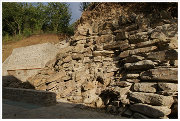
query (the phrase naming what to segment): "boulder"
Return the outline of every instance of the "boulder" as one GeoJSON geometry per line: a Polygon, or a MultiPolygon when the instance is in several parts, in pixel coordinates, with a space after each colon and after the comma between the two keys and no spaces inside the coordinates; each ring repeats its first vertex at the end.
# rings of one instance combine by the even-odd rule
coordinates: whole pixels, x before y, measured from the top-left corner
{"type": "Polygon", "coordinates": [[[134,23],[136,19],[137,15],[135,13],[131,13],[129,17],[132,22],[134,23]]]}
{"type": "Polygon", "coordinates": [[[177,92],[178,90],[178,84],[172,83],[168,83],[158,82],[158,89],[161,91],[168,91],[177,92]]]}
{"type": "Polygon", "coordinates": [[[104,51],[93,51],[93,56],[108,56],[114,54],[114,52],[112,51],[102,50],[104,51]]]}
{"type": "Polygon", "coordinates": [[[139,61],[134,63],[128,63],[124,64],[124,67],[129,70],[146,70],[151,68],[155,68],[153,67],[158,63],[154,62],[150,61],[152,60],[141,60],[143,61],[139,61]]]}
{"type": "Polygon", "coordinates": [[[60,72],[59,72],[53,75],[48,79],[47,78],[46,83],[48,83],[59,79],[67,75],[66,74],[66,73],[62,71],[60,72]]]}
{"type": "Polygon", "coordinates": [[[169,115],[171,113],[171,109],[170,109],[166,106],[153,106],[145,104],[135,104],[133,105],[132,106],[131,104],[130,109],[139,113],[141,113],[150,117],[155,118],[163,117],[169,115]]]}
{"type": "Polygon", "coordinates": [[[90,32],[88,33],[92,33],[92,29],[90,24],[87,22],[82,24],[81,24],[77,26],[77,30],[76,31],[80,34],[86,36],[88,31],[90,32]]]}
{"type": "Polygon", "coordinates": [[[124,59],[122,60],[126,63],[130,63],[137,62],[145,59],[143,58],[145,57],[134,55],[131,56],[124,59]]]}
{"type": "Polygon", "coordinates": [[[102,77],[104,78],[108,78],[113,77],[114,73],[115,72],[112,72],[108,73],[104,73],[102,77]]]}
{"type": "Polygon", "coordinates": [[[167,31],[177,31],[178,30],[178,26],[177,23],[174,22],[173,24],[165,24],[161,26],[157,26],[155,29],[155,31],[163,31],[165,33],[167,31]]]}
{"type": "Polygon", "coordinates": [[[137,24],[133,24],[124,28],[125,31],[128,32],[132,31],[137,30],[137,26],[138,28],[137,24]]]}
{"type": "Polygon", "coordinates": [[[155,46],[152,46],[148,47],[140,48],[132,50],[127,50],[120,53],[119,57],[122,58],[128,57],[130,55],[134,55],[144,53],[153,52],[151,51],[156,51],[158,48],[155,46]]]}
{"type": "Polygon", "coordinates": [[[102,56],[97,56],[93,57],[93,58],[95,62],[102,62],[102,56]]]}
{"type": "Polygon", "coordinates": [[[172,96],[165,96],[157,94],[152,93],[136,92],[131,92],[130,95],[130,100],[136,101],[136,102],[148,104],[156,106],[166,106],[171,107],[171,105],[172,105],[174,101],[172,96]]]}
{"type": "Polygon", "coordinates": [[[91,59],[88,57],[84,57],[83,63],[87,63],[91,62],[91,59]]]}
{"type": "Polygon", "coordinates": [[[97,22],[93,22],[92,25],[92,32],[94,33],[98,33],[98,23],[97,22]]]}
{"type": "Polygon", "coordinates": [[[122,15],[119,17],[119,24],[122,26],[129,22],[130,22],[126,16],[122,15]]]}
{"type": "Polygon", "coordinates": [[[107,30],[102,30],[102,31],[97,34],[99,35],[105,35],[114,33],[110,30],[112,29],[105,29],[107,30]]]}
{"type": "Polygon", "coordinates": [[[137,83],[141,81],[140,79],[127,79],[125,80],[131,83],[137,83]]]}
{"type": "Polygon", "coordinates": [[[81,85],[81,88],[85,91],[95,88],[97,88],[97,81],[92,81],[94,82],[86,82],[81,85]]]}
{"type": "Polygon", "coordinates": [[[57,86],[56,82],[52,82],[48,84],[46,88],[48,89],[46,90],[49,90],[57,86]]]}
{"type": "Polygon", "coordinates": [[[86,36],[80,35],[75,37],[74,36],[74,40],[78,41],[79,40],[86,40],[86,36]]]}
{"type": "Polygon", "coordinates": [[[126,50],[126,51],[121,52],[119,56],[120,58],[124,58],[129,56],[129,54],[130,50],[126,50]]]}
{"type": "Polygon", "coordinates": [[[139,49],[130,50],[129,54],[132,55],[144,53],[153,52],[151,51],[156,51],[157,49],[157,47],[155,46],[149,46],[151,47],[137,48],[139,49]]]}
{"type": "Polygon", "coordinates": [[[177,82],[178,80],[178,68],[158,68],[156,69],[150,69],[147,71],[142,72],[140,75],[141,79],[144,80],[149,80],[162,81],[166,81],[166,82],[168,81],[173,82],[171,81],[177,82]]]}
{"type": "Polygon", "coordinates": [[[128,37],[128,32],[122,31],[120,33],[119,31],[116,35],[116,41],[123,40],[127,39],[128,37]]]}
{"type": "Polygon", "coordinates": [[[91,103],[92,103],[92,102],[97,100],[98,96],[98,95],[95,94],[96,90],[96,88],[90,90],[88,90],[82,93],[83,101],[83,103],[88,103],[86,104],[91,103]]]}
{"type": "Polygon", "coordinates": [[[115,85],[122,87],[127,87],[132,85],[133,84],[125,81],[119,81],[121,82],[116,82],[115,85]]]}
{"type": "Polygon", "coordinates": [[[160,60],[161,61],[166,59],[167,60],[177,60],[178,58],[178,50],[176,49],[173,49],[169,50],[155,52],[151,52],[147,57],[147,59],[160,60]]]}
{"type": "Polygon", "coordinates": [[[36,87],[40,85],[45,84],[46,80],[42,78],[40,78],[33,81],[33,86],[35,86],[36,87]]]}
{"type": "Polygon", "coordinates": [[[138,25],[139,30],[140,29],[144,29],[149,27],[150,25],[150,18],[147,18],[143,16],[143,17],[142,19],[142,15],[138,15],[135,21],[135,23],[139,24],[138,25]]]}
{"type": "Polygon", "coordinates": [[[86,52],[83,53],[84,57],[92,57],[93,55],[92,56],[92,51],[90,47],[88,48],[86,48],[86,52]]]}
{"type": "Polygon", "coordinates": [[[154,45],[158,43],[160,43],[159,46],[165,43],[167,43],[171,42],[171,39],[157,38],[159,39],[148,40],[150,41],[141,42],[136,44],[136,48],[145,47],[154,45]]]}
{"type": "Polygon", "coordinates": [[[143,82],[139,83],[135,83],[134,86],[134,91],[140,92],[138,91],[143,92],[156,92],[157,90],[157,83],[152,83],[143,82]]]}
{"type": "Polygon", "coordinates": [[[99,96],[95,102],[95,106],[97,107],[101,107],[103,104],[103,102],[101,98],[99,96]]]}
{"type": "Polygon", "coordinates": [[[135,79],[139,78],[139,73],[141,72],[136,71],[138,72],[133,71],[135,72],[131,71],[133,72],[129,72],[126,74],[126,78],[131,79],[135,79]]]}
{"type": "Polygon", "coordinates": [[[84,44],[78,44],[74,47],[73,52],[76,53],[80,53],[84,48],[84,44]]]}
{"type": "Polygon", "coordinates": [[[113,26],[111,22],[105,22],[103,25],[103,29],[105,30],[106,29],[113,29],[113,26]]]}
{"type": "Polygon", "coordinates": [[[89,75],[83,71],[77,71],[75,74],[75,81],[80,81],[78,82],[83,83],[85,80],[86,82],[87,77],[89,77],[89,75]]]}
{"type": "Polygon", "coordinates": [[[122,96],[125,95],[130,92],[130,90],[131,86],[125,87],[120,87],[116,86],[109,89],[109,91],[111,91],[115,94],[122,96]]]}
{"type": "Polygon", "coordinates": [[[166,39],[168,37],[162,32],[158,32],[154,31],[151,35],[151,39],[159,39],[157,38],[161,39],[160,38],[166,39]]]}
{"type": "Polygon", "coordinates": [[[165,60],[165,52],[167,51],[158,51],[156,52],[150,52],[152,53],[148,54],[147,59],[156,60],[161,60],[159,61],[165,60]]]}
{"type": "Polygon", "coordinates": [[[158,45],[161,51],[162,50],[174,49],[178,49],[178,39],[167,39],[169,42],[164,43],[160,42],[159,41],[158,45]]]}
{"type": "Polygon", "coordinates": [[[63,59],[63,62],[66,63],[70,62],[72,60],[71,56],[67,56],[67,57],[63,59]]]}
{"type": "Polygon", "coordinates": [[[148,36],[147,32],[141,32],[131,35],[130,34],[128,40],[129,38],[129,43],[132,44],[136,44],[140,42],[148,41],[149,39],[148,40],[148,36]]]}
{"type": "Polygon", "coordinates": [[[121,48],[122,51],[122,49],[126,49],[129,47],[125,48],[126,45],[128,45],[128,40],[123,40],[125,41],[119,41],[115,43],[109,44],[104,44],[103,49],[106,50],[115,50],[121,48]]]}
{"type": "Polygon", "coordinates": [[[112,22],[112,24],[114,28],[118,28],[119,26],[118,20],[116,19],[115,18],[112,22]]]}
{"type": "Polygon", "coordinates": [[[80,54],[76,53],[72,55],[72,59],[75,60],[82,60],[84,56],[82,55],[84,54],[80,54]]]}
{"type": "Polygon", "coordinates": [[[102,43],[106,43],[114,41],[115,38],[114,35],[110,34],[108,35],[102,35],[99,37],[95,38],[96,45],[97,44],[102,43]]]}

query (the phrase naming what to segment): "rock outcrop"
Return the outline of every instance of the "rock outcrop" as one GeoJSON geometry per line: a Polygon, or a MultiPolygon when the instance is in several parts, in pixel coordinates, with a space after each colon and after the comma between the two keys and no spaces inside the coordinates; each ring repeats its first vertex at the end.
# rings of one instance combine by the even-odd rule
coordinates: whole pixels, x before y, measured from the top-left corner
{"type": "Polygon", "coordinates": [[[40,72],[26,80],[30,83],[38,90],[51,91],[56,93],[56,99],[66,99],[69,101],[77,103],[84,103],[90,106],[103,107],[107,107],[107,111],[116,114],[129,117],[140,118],[165,118],[172,113],[177,116],[177,111],[178,77],[178,28],[177,19],[173,18],[168,12],[164,10],[157,12],[146,13],[140,10],[135,11],[131,9],[131,3],[129,7],[124,4],[110,3],[96,3],[93,8],[93,5],[86,11],[82,14],[81,18],[77,21],[75,35],[68,39],[70,46],[61,49],[54,59],[50,60],[40,72]]]}

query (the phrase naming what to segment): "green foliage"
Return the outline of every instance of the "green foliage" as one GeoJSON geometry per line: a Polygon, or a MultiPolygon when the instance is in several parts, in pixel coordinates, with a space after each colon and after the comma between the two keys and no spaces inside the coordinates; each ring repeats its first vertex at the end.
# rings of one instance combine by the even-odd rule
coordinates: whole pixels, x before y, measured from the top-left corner
{"type": "Polygon", "coordinates": [[[51,2],[52,3],[48,3],[48,7],[49,7],[47,14],[48,16],[48,20],[52,22],[49,24],[53,27],[55,32],[60,33],[66,33],[67,31],[67,29],[69,25],[69,23],[71,19],[71,13],[69,7],[69,5],[65,3],[51,2]]]}
{"type": "Polygon", "coordinates": [[[72,36],[70,35],[74,35],[75,24],[77,23],[73,22],[68,28],[68,29],[67,31],[68,35],[72,36]]]}
{"type": "Polygon", "coordinates": [[[12,36],[8,34],[6,34],[6,35],[2,37],[2,42],[14,41],[18,41],[23,39],[23,36],[18,34],[16,36],[12,36]]]}
{"type": "Polygon", "coordinates": [[[65,3],[55,2],[51,2],[47,4],[49,5],[45,5],[39,2],[35,3],[19,2],[3,2],[2,5],[2,29],[3,39],[6,38],[10,39],[10,36],[14,36],[15,38],[19,38],[23,36],[28,37],[32,35],[33,34],[40,34],[44,32],[53,33],[65,33],[69,32],[69,23],[71,19],[71,12],[69,8],[69,4],[65,3]]]}
{"type": "Polygon", "coordinates": [[[31,30],[29,28],[25,28],[23,31],[24,36],[27,37],[31,36],[32,34],[31,30]]]}
{"type": "Polygon", "coordinates": [[[79,9],[82,13],[90,4],[90,2],[81,2],[79,6],[81,8],[79,9]]]}

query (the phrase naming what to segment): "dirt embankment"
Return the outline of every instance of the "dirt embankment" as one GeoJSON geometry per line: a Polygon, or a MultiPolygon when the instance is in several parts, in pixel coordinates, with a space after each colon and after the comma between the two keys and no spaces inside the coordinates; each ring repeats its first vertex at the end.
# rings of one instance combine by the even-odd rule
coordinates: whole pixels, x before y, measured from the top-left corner
{"type": "Polygon", "coordinates": [[[9,57],[12,52],[14,48],[24,47],[32,45],[40,44],[45,43],[57,43],[61,41],[62,40],[67,38],[67,36],[55,34],[43,34],[39,35],[33,35],[28,38],[15,42],[11,41],[11,42],[2,43],[2,62],[3,62],[9,57]]]}

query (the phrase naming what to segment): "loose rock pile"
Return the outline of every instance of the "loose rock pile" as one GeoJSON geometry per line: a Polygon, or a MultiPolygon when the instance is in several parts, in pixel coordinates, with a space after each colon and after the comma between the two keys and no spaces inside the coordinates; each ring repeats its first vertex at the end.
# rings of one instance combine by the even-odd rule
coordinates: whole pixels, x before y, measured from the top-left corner
{"type": "Polygon", "coordinates": [[[101,107],[107,107],[108,112],[124,116],[136,118],[168,118],[169,115],[177,115],[178,99],[177,97],[178,93],[178,31],[177,19],[173,19],[170,13],[163,10],[156,13],[146,14],[141,11],[137,12],[129,9],[119,4],[119,7],[114,7],[104,3],[100,3],[91,11],[87,11],[83,13],[76,26],[76,32],[74,36],[68,39],[70,46],[62,49],[61,50],[54,59],[49,61],[44,69],[38,72],[38,74],[28,79],[27,81],[34,85],[35,89],[55,92],[57,94],[56,98],[61,99],[62,98],[72,102],[79,103],[81,102],[92,106],[101,107]]]}

